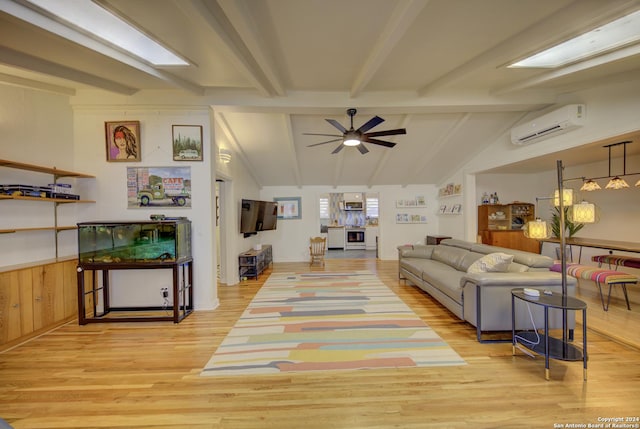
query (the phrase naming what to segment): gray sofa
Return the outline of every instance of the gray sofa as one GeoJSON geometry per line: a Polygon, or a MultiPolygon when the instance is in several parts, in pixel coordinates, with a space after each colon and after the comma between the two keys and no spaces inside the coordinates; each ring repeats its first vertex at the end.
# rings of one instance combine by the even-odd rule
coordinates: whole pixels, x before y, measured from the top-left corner
{"type": "MultiPolygon", "coordinates": [[[[458,317],[476,327],[478,341],[483,341],[482,332],[495,331],[512,331],[511,291],[514,288],[533,288],[561,293],[562,285],[560,274],[548,270],[553,263],[551,258],[533,253],[446,238],[439,245],[411,245],[399,246],[399,278],[406,280],[428,293],[458,317]],[[505,253],[513,256],[513,260],[508,266],[505,272],[490,272],[468,273],[467,269],[477,260],[492,253],[505,253]]],[[[542,306],[528,304],[516,299],[516,329],[541,329],[544,325],[542,306]]],[[[562,313],[558,311],[549,311],[550,328],[562,327],[562,313]]],[[[576,280],[570,277],[567,281],[569,295],[574,295],[576,280]]],[[[569,327],[573,329],[575,322],[574,312],[567,312],[569,327]]]]}

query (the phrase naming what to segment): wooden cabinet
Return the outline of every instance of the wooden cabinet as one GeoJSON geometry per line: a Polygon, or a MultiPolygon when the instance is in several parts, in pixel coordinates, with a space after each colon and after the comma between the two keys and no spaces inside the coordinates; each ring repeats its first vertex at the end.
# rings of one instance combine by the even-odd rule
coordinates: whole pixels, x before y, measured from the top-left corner
{"type": "Polygon", "coordinates": [[[33,298],[31,283],[32,273],[32,269],[24,269],[0,273],[0,345],[11,342],[23,336],[33,332],[33,298]]]}
{"type": "Polygon", "coordinates": [[[77,261],[74,259],[65,261],[48,263],[35,266],[11,270],[0,273],[0,350],[10,347],[75,318],[77,313],[76,270],[77,261]]]}
{"type": "Polygon", "coordinates": [[[527,203],[520,203],[516,202],[511,204],[487,204],[478,206],[478,231],[491,230],[521,230],[526,223],[535,219],[535,208],[533,204],[527,203]]]}
{"type": "Polygon", "coordinates": [[[525,237],[522,228],[526,223],[535,219],[535,206],[531,203],[515,202],[510,204],[486,204],[478,206],[478,235],[482,238],[482,243],[502,247],[539,253],[540,247],[538,240],[525,237]]]}

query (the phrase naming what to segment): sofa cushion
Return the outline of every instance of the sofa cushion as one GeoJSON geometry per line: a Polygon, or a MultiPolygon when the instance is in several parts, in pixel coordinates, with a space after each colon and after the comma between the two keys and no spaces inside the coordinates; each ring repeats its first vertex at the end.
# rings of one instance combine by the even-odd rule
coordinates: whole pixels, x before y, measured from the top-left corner
{"type": "Polygon", "coordinates": [[[431,260],[424,266],[424,270],[422,274],[422,280],[446,295],[457,303],[462,305],[462,287],[461,278],[467,274],[452,267],[433,260],[431,260]]]}
{"type": "Polygon", "coordinates": [[[404,258],[419,258],[430,259],[433,249],[434,245],[414,245],[410,246],[403,246],[398,248],[401,252],[401,256],[404,258]]]}
{"type": "Polygon", "coordinates": [[[486,254],[502,252],[507,252],[513,255],[514,257],[513,261],[528,267],[527,271],[531,271],[533,269],[541,269],[539,268],[548,269],[553,263],[553,259],[547,256],[542,255],[529,252],[511,249],[507,249],[500,247],[483,244],[474,244],[471,250],[479,253],[486,254]]]}
{"type": "Polygon", "coordinates": [[[509,266],[513,260],[515,256],[504,253],[498,252],[486,255],[482,257],[469,266],[467,273],[493,272],[506,272],[509,266]]]}
{"type": "Polygon", "coordinates": [[[436,245],[433,249],[431,259],[441,262],[454,268],[461,271],[465,271],[462,267],[463,262],[465,257],[470,251],[460,248],[448,246],[436,245]]]}

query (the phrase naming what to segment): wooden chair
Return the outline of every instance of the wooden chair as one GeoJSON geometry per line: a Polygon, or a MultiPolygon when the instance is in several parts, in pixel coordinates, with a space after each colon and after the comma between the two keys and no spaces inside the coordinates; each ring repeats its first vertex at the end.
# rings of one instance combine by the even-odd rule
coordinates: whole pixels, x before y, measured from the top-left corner
{"type": "Polygon", "coordinates": [[[310,239],[310,244],[309,248],[310,256],[310,266],[317,262],[321,263],[323,267],[325,264],[324,260],[326,249],[326,237],[314,237],[310,239]]]}

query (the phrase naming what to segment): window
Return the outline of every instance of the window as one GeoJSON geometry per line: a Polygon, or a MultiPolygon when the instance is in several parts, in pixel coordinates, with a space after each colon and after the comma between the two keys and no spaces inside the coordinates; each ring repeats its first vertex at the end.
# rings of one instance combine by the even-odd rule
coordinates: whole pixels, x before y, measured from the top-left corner
{"type": "Polygon", "coordinates": [[[323,196],[319,198],[319,216],[321,221],[323,220],[327,220],[327,222],[330,218],[329,207],[329,199],[327,196],[323,196]]]}
{"type": "Polygon", "coordinates": [[[368,218],[373,219],[378,219],[379,217],[379,212],[378,197],[371,197],[367,196],[366,199],[366,214],[368,218]]]}

